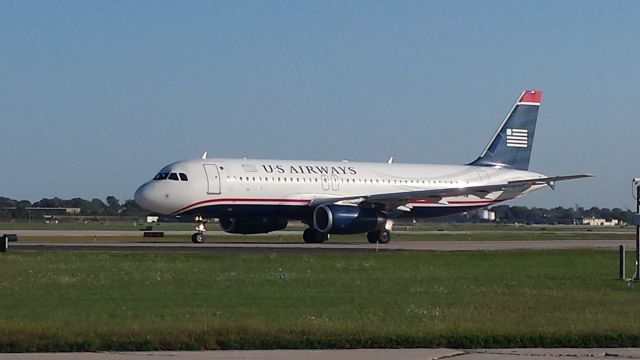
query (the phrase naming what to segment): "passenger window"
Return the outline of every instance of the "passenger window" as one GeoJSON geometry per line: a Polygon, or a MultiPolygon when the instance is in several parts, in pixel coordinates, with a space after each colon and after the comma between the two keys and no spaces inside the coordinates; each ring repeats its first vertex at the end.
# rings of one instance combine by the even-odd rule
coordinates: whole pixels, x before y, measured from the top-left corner
{"type": "Polygon", "coordinates": [[[186,174],[184,173],[179,173],[180,180],[183,181],[188,181],[188,178],[186,174]]]}
{"type": "Polygon", "coordinates": [[[179,180],[178,177],[177,173],[170,173],[168,178],[172,180],[178,181],[179,180]]]}

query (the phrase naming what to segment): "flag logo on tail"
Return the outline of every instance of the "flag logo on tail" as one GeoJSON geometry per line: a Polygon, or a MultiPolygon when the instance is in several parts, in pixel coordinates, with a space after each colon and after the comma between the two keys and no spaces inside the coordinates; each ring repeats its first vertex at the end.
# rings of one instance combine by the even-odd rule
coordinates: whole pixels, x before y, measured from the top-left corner
{"type": "Polygon", "coordinates": [[[507,147],[517,147],[526,148],[528,145],[528,129],[511,129],[507,128],[506,131],[507,147]]]}

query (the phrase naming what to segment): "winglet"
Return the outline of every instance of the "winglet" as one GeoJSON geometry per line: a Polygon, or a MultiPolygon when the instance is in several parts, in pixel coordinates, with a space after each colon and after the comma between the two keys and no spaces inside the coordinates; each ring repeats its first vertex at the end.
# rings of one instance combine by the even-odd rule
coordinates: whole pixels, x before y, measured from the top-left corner
{"type": "Polygon", "coordinates": [[[518,104],[526,103],[529,104],[535,104],[539,105],[541,102],[542,92],[538,90],[524,90],[518,101],[518,104]]]}
{"type": "Polygon", "coordinates": [[[206,159],[207,157],[207,152],[205,151],[202,156],[202,159],[206,159]]]}

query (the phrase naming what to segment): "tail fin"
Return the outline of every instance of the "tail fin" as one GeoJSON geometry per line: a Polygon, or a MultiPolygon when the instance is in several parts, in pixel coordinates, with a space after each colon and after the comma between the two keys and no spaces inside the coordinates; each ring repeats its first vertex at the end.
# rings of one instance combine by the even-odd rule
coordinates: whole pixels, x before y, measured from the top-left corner
{"type": "Polygon", "coordinates": [[[541,101],[542,92],[537,90],[524,90],[504,120],[493,137],[480,156],[469,165],[479,166],[500,167],[504,167],[522,170],[528,170],[535,131],[538,113],[541,101]]]}

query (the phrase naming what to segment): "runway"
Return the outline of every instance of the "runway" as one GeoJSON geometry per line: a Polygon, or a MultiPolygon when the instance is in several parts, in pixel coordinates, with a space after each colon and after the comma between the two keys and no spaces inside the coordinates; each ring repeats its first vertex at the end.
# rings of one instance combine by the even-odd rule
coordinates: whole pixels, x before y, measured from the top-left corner
{"type": "MultiPolygon", "coordinates": [[[[0,229],[0,235],[4,233],[9,233],[27,237],[104,237],[126,237],[139,238],[143,237],[144,231],[134,230],[66,230],[62,229],[34,230],[4,230],[0,229]]],[[[473,231],[445,230],[400,230],[392,232],[395,234],[414,235],[465,235],[477,233],[494,232],[490,231],[477,230],[473,231]]],[[[157,228],[151,231],[163,231],[165,236],[189,236],[195,232],[192,230],[165,230],[157,228]]],[[[212,237],[223,236],[234,236],[241,237],[264,236],[265,234],[250,235],[238,234],[232,234],[218,230],[208,230],[207,235],[212,237]]],[[[292,230],[271,231],[268,236],[296,236],[302,238],[302,231],[292,230]]],[[[594,232],[581,230],[573,231],[562,231],[563,234],[591,234],[594,232]]],[[[517,232],[521,234],[536,234],[540,231],[531,231],[523,230],[517,232]]],[[[629,231],[612,230],[607,233],[625,233],[634,234],[629,231]]]]}
{"type": "Polygon", "coordinates": [[[177,252],[266,251],[301,252],[342,251],[379,252],[396,251],[477,251],[524,250],[581,249],[590,249],[613,250],[618,249],[619,245],[624,244],[627,249],[633,249],[636,241],[630,240],[532,240],[530,241],[394,241],[387,244],[351,243],[340,243],[308,244],[302,242],[298,243],[207,243],[201,244],[170,242],[138,242],[134,241],[122,242],[20,242],[10,243],[9,250],[47,250],[70,251],[120,251],[177,252]]]}

